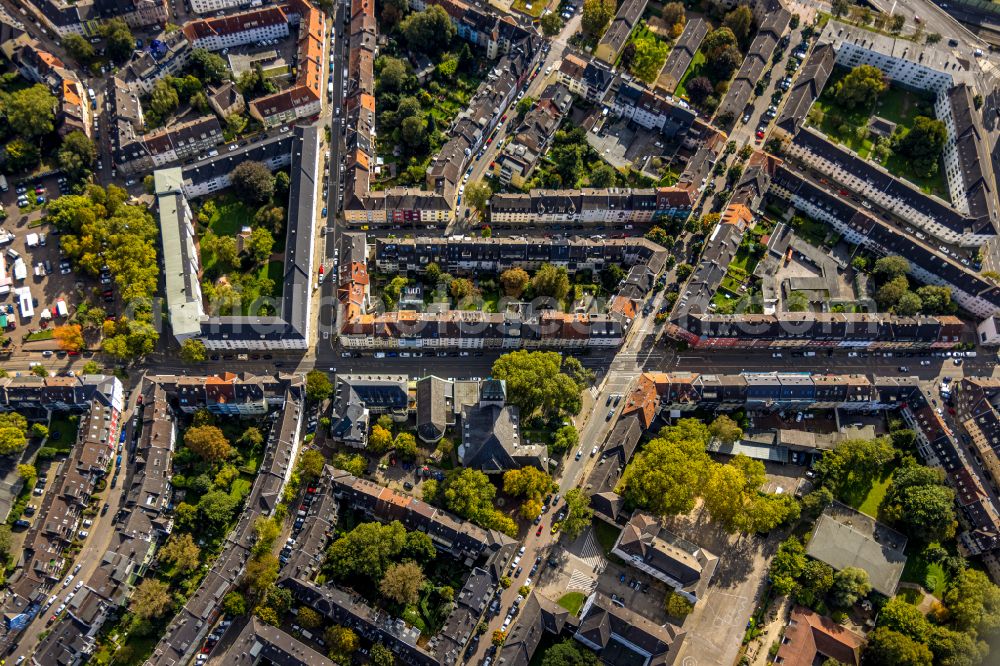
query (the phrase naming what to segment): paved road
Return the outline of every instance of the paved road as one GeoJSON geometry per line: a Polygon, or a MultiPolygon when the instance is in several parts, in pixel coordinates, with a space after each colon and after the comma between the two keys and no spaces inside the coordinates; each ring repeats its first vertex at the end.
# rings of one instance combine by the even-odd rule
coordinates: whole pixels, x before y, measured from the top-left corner
{"type": "MultiPolygon", "coordinates": [[[[93,517],[93,525],[87,529],[90,533],[75,561],[82,567],[75,575],[72,584],[64,588],[58,583],[46,592],[50,596],[55,595],[59,597],[49,609],[40,611],[34,622],[29,625],[23,632],[17,635],[17,648],[6,658],[15,660],[22,655],[29,657],[33,652],[42,632],[50,627],[48,620],[71,592],[79,580],[87,584],[101,562],[110,545],[116,530],[115,518],[123,501],[123,496],[133,473],[129,467],[132,461],[129,455],[129,446],[124,446],[122,454],[122,466],[127,472],[114,489],[110,488],[110,478],[108,488],[100,493],[99,508],[106,502],[109,506],[106,514],[93,517]]],[[[134,391],[131,400],[125,407],[121,422],[126,430],[126,442],[131,442],[135,434],[131,426],[131,420],[136,407],[135,402],[139,393],[134,391]]],[[[65,616],[61,621],[66,621],[65,616]]]]}

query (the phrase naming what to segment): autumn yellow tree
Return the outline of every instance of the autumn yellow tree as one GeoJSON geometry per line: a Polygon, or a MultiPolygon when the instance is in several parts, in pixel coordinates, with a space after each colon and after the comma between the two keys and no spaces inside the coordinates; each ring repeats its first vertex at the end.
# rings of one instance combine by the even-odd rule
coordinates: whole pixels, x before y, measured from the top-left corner
{"type": "Polygon", "coordinates": [[[78,351],[83,347],[84,343],[81,326],[76,324],[68,324],[60,326],[53,327],[52,333],[53,337],[59,344],[60,349],[67,351],[78,351]]]}

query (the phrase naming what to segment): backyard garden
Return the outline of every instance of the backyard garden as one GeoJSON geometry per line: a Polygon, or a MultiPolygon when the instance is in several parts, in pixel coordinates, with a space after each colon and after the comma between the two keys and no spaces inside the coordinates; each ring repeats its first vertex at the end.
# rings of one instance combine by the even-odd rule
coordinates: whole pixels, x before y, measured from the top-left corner
{"type": "Polygon", "coordinates": [[[286,219],[285,204],[287,200],[289,177],[284,171],[273,177],[265,165],[255,162],[244,162],[233,171],[233,186],[231,190],[202,202],[197,215],[202,287],[208,310],[222,314],[276,314],[281,285],[286,219]]]}
{"type": "Polygon", "coordinates": [[[939,142],[938,121],[934,120],[934,98],[929,94],[904,88],[873,76],[872,72],[860,72],[862,66],[853,70],[836,68],[822,94],[810,110],[807,121],[830,138],[865,159],[878,163],[894,175],[907,179],[926,193],[935,195],[947,201],[949,197],[945,176],[938,164],[944,141],[939,142]],[[937,154],[915,154],[910,143],[918,139],[916,134],[907,141],[907,135],[917,127],[922,144],[937,154]],[[863,73],[867,78],[855,75],[863,73]],[[924,133],[930,138],[923,140],[924,133]]]}

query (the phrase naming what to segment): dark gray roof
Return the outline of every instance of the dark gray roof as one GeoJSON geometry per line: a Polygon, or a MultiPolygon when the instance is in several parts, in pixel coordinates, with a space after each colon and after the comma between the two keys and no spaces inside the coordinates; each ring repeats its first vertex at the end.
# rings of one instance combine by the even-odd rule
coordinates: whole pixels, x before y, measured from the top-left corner
{"type": "Polygon", "coordinates": [[[836,53],[832,44],[822,44],[813,51],[795,82],[787,97],[776,125],[791,134],[795,134],[805,121],[810,108],[822,92],[835,65],[836,53]]]}
{"type": "Polygon", "coordinates": [[[817,522],[806,551],[809,556],[824,562],[838,571],[851,566],[865,570],[875,591],[889,597],[894,595],[906,561],[904,551],[907,540],[905,536],[865,515],[835,501],[823,513],[817,522]]]}

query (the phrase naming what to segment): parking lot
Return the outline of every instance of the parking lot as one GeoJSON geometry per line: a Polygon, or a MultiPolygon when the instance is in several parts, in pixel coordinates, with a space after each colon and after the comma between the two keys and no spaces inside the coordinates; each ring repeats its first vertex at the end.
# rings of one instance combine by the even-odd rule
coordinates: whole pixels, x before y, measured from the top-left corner
{"type": "Polygon", "coordinates": [[[60,236],[52,226],[42,223],[45,204],[61,194],[58,174],[47,177],[8,183],[8,191],[0,195],[7,218],[0,226],[5,232],[0,239],[0,306],[7,315],[10,350],[55,350],[58,346],[52,338],[32,341],[26,339],[29,334],[63,323],[71,316],[80,302],[81,294],[86,294],[109,310],[113,304],[102,300],[110,289],[110,277],[106,278],[103,286],[89,278],[84,280],[72,269],[71,264],[60,255],[60,236]],[[19,305],[18,291],[25,288],[30,292],[31,314],[27,316],[19,305]],[[65,303],[65,316],[60,316],[57,304],[61,300],[65,303]]]}

